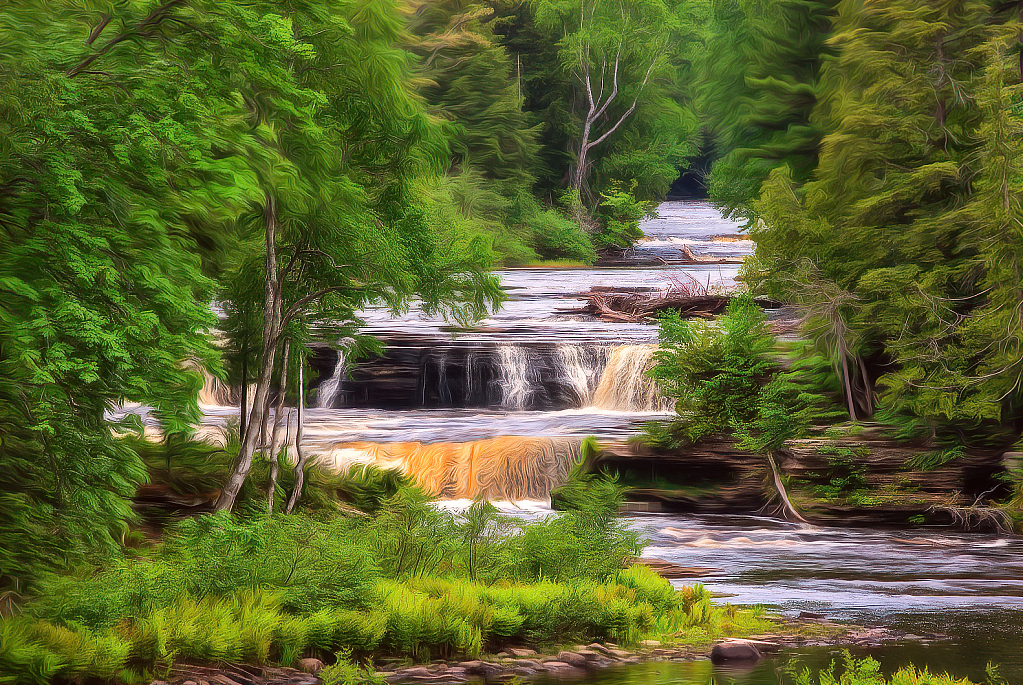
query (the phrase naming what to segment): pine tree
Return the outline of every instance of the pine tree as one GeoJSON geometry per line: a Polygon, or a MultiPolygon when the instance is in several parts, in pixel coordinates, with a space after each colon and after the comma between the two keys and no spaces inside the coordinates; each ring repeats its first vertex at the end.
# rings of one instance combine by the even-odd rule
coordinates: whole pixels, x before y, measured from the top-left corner
{"type": "Polygon", "coordinates": [[[826,46],[837,0],[786,0],[767,4],[755,1],[718,0],[714,5],[714,19],[708,31],[708,48],[701,60],[702,77],[701,102],[715,133],[715,143],[722,156],[712,166],[710,195],[730,215],[752,217],[752,204],[771,169],[788,164],[796,181],[805,183],[816,166],[821,134],[809,118],[817,100],[820,67],[832,51],[826,46]]]}
{"type": "Polygon", "coordinates": [[[906,413],[920,417],[956,414],[958,386],[935,384],[932,370],[960,362],[947,356],[961,343],[962,325],[976,305],[979,247],[962,215],[955,211],[970,195],[977,170],[976,150],[981,114],[976,104],[976,75],[981,69],[977,47],[984,37],[985,8],[980,2],[883,2],[847,0],[840,4],[833,42],[838,56],[824,68],[826,93],[813,116],[827,131],[815,179],[799,189],[789,171],[775,171],[757,208],[764,221],[750,233],[759,241],[756,268],[765,268],[774,287],[804,301],[816,315],[811,326],[831,349],[845,382],[851,413],[871,413],[875,383],[884,389],[884,408],[890,415],[906,413]]]}

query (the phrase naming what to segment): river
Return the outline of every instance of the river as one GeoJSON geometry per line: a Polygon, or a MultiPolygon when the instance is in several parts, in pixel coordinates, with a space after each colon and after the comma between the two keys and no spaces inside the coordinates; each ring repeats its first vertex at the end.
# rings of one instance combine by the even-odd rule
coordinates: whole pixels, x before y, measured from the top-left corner
{"type": "MultiPolygon", "coordinates": [[[[609,323],[565,310],[579,305],[575,297],[596,285],[658,292],[684,274],[711,289],[734,286],[739,259],[752,251],[752,244],[705,202],[667,202],[642,227],[647,237],[636,247],[636,256],[677,260],[685,246],[699,256],[733,262],[652,268],[511,269],[498,272],[508,299],[502,309],[468,331],[412,311],[398,319],[381,309],[365,310],[366,330],[389,343],[383,358],[353,362],[343,355],[322,359],[317,405],[307,413],[306,448],[324,465],[342,468],[357,462],[446,474],[422,484],[446,500],[484,495],[507,501],[503,507],[529,517],[548,514],[544,499],[574,463],[582,437],[592,434],[605,441],[622,441],[640,430],[641,422],[664,416],[667,408],[643,374],[657,339],[655,326],[609,323]],[[459,471],[477,474],[474,482],[461,480],[459,471]]],[[[947,639],[919,639],[858,652],[875,656],[889,672],[909,662],[981,681],[988,661],[999,663],[1008,682],[1023,682],[1023,579],[1023,541],[1015,537],[959,534],[943,530],[890,531],[809,527],[749,516],[688,516],[661,514],[629,517],[650,543],[645,555],[712,570],[702,581],[725,602],[768,605],[787,615],[812,610],[831,619],[895,627],[916,634],[943,634],[947,639]]],[[[704,661],[687,664],[644,664],[588,676],[591,683],[771,683],[787,680],[784,668],[825,667],[836,654],[832,648],[816,647],[791,651],[748,670],[721,670],[704,661]]],[[[238,411],[206,393],[207,429],[214,430],[238,411]]]]}

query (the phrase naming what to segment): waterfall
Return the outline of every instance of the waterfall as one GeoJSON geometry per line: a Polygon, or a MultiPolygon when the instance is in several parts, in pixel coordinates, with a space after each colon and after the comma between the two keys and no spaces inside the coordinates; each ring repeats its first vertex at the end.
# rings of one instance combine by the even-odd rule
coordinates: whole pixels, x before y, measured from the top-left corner
{"type": "Polygon", "coordinates": [[[339,349],[336,365],[332,376],[321,384],[318,390],[317,399],[317,408],[333,408],[335,402],[340,393],[346,369],[347,353],[346,349],[339,349]]]}
{"type": "Polygon", "coordinates": [[[581,440],[572,438],[501,436],[472,442],[426,444],[417,442],[391,443],[356,442],[339,444],[318,460],[324,466],[342,472],[358,464],[371,464],[383,468],[396,468],[406,474],[425,490],[438,497],[449,499],[472,499],[480,496],[495,500],[549,500],[551,490],[566,482],[571,469],[578,462],[581,440]]]}
{"type": "Polygon", "coordinates": [[[499,345],[498,350],[499,366],[498,375],[501,392],[501,406],[508,409],[522,410],[527,408],[534,395],[543,390],[540,380],[538,369],[532,364],[533,360],[527,348],[514,345],[499,345]]]}
{"type": "Polygon", "coordinates": [[[624,345],[613,349],[605,366],[599,383],[594,393],[592,406],[603,409],[621,411],[651,411],[666,410],[667,402],[659,395],[655,382],[646,376],[646,371],[652,366],[652,354],[658,348],[654,345],[624,345]]]}
{"type": "Polygon", "coordinates": [[[588,406],[592,400],[593,394],[606,364],[608,348],[604,346],[588,347],[580,345],[558,345],[557,351],[559,378],[577,402],[579,407],[588,406]]]}

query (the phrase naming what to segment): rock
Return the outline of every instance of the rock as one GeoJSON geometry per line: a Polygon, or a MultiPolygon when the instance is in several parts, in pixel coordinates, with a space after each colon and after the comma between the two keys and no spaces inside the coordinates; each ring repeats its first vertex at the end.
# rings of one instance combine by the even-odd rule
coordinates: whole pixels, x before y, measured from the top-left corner
{"type": "Polygon", "coordinates": [[[545,670],[552,671],[561,671],[575,668],[571,664],[561,661],[548,661],[543,664],[545,670]]]}
{"type": "Polygon", "coordinates": [[[762,655],[753,642],[742,640],[729,640],[716,644],[711,652],[710,657],[711,661],[716,664],[728,661],[737,661],[754,662],[759,661],[762,657],[762,655]]]}
{"type": "Polygon", "coordinates": [[[655,648],[661,646],[661,642],[656,640],[649,639],[647,640],[643,640],[639,643],[641,647],[648,648],[655,648]]]}
{"type": "Polygon", "coordinates": [[[324,664],[321,660],[314,658],[303,658],[298,660],[297,665],[297,669],[305,673],[316,674],[320,672],[324,668],[324,664]]]}
{"type": "Polygon", "coordinates": [[[804,619],[819,620],[827,618],[825,615],[818,613],[806,611],[801,611],[797,618],[800,619],[804,619]]]}
{"type": "Polygon", "coordinates": [[[626,659],[631,657],[633,655],[629,652],[624,650],[618,649],[610,649],[609,651],[610,655],[618,659],[626,659]]]}
{"type": "Polygon", "coordinates": [[[542,669],[542,664],[536,660],[524,659],[520,659],[516,661],[516,665],[520,667],[534,669],[542,669]]]}
{"type": "Polygon", "coordinates": [[[585,648],[576,649],[575,653],[581,655],[588,661],[594,661],[598,659],[602,656],[602,653],[597,651],[585,648]]]}
{"type": "Polygon", "coordinates": [[[508,652],[510,651],[500,651],[502,652],[498,652],[495,656],[498,658],[507,658],[515,655],[512,654],[508,652]]]}
{"type": "Polygon", "coordinates": [[[573,652],[563,651],[558,654],[557,658],[559,662],[563,662],[578,667],[585,667],[588,660],[585,655],[573,652]]]}
{"type": "Polygon", "coordinates": [[[513,669],[512,673],[515,675],[527,677],[535,675],[538,670],[533,668],[520,666],[513,669]]]}
{"type": "Polygon", "coordinates": [[[594,642],[586,646],[586,648],[600,653],[608,656],[611,655],[611,650],[607,647],[599,643],[594,642]]]}
{"type": "Polygon", "coordinates": [[[506,650],[511,656],[518,658],[523,658],[535,656],[537,655],[537,652],[533,649],[517,647],[513,647],[506,650]]]}
{"type": "Polygon", "coordinates": [[[433,675],[428,668],[420,666],[418,667],[413,667],[402,670],[398,672],[403,676],[408,677],[420,677],[433,675]]]}
{"type": "Polygon", "coordinates": [[[479,660],[472,660],[474,661],[460,662],[459,667],[464,669],[465,673],[472,675],[481,675],[486,678],[500,673],[502,669],[499,665],[479,660]]]}

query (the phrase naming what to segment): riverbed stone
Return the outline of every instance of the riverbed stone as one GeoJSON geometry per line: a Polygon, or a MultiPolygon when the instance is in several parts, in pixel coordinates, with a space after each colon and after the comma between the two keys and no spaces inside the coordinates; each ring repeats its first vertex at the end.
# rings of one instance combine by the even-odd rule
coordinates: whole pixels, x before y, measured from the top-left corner
{"type": "Polygon", "coordinates": [[[710,658],[713,663],[721,663],[731,661],[756,662],[762,658],[762,654],[752,642],[745,640],[726,640],[715,645],[710,654],[710,658]]]}
{"type": "Polygon", "coordinates": [[[465,670],[465,673],[472,675],[480,675],[486,678],[491,677],[499,673],[503,670],[500,665],[479,660],[460,662],[459,666],[465,670]]]}
{"type": "Polygon", "coordinates": [[[598,652],[607,656],[611,654],[611,650],[607,647],[599,643],[593,642],[584,648],[598,652]]]}
{"type": "Polygon", "coordinates": [[[609,649],[610,655],[618,659],[626,659],[631,657],[633,655],[631,653],[625,650],[617,649],[609,649]]]}
{"type": "Polygon", "coordinates": [[[297,669],[305,673],[316,674],[320,672],[324,668],[324,664],[321,660],[314,658],[303,658],[298,660],[297,665],[297,669]]]}
{"type": "Polygon", "coordinates": [[[557,660],[577,667],[585,667],[588,660],[586,656],[575,652],[562,651],[557,655],[557,660]]]}
{"type": "Polygon", "coordinates": [[[513,647],[506,650],[511,656],[518,658],[524,658],[536,656],[537,652],[532,649],[521,647],[513,647]]]}
{"type": "Polygon", "coordinates": [[[542,668],[542,664],[538,660],[524,659],[520,659],[515,662],[517,666],[522,667],[536,669],[542,668]]]}
{"type": "Polygon", "coordinates": [[[655,648],[660,647],[662,643],[660,641],[651,639],[646,639],[648,640],[643,640],[639,643],[641,647],[648,648],[655,648]]]}

